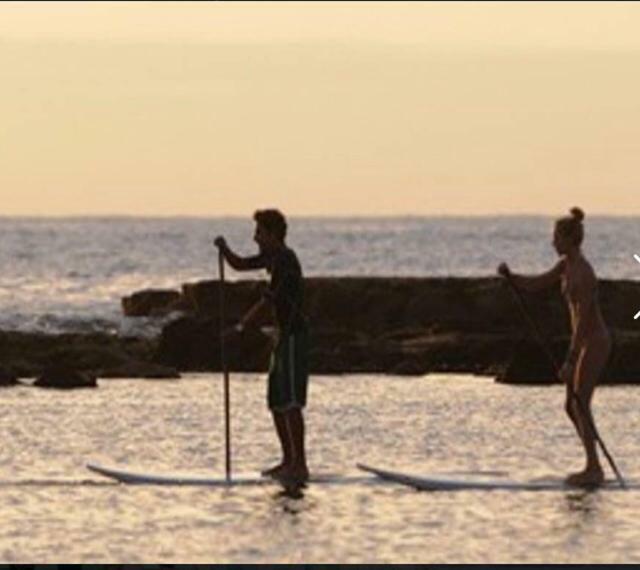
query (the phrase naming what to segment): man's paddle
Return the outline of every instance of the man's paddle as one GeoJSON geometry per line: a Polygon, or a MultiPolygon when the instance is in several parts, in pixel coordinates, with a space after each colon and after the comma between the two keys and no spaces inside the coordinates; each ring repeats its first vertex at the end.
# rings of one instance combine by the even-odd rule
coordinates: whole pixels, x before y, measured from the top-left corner
{"type": "Polygon", "coordinates": [[[219,276],[220,280],[219,287],[219,296],[220,306],[219,308],[220,330],[221,365],[224,378],[224,405],[225,427],[225,469],[227,482],[231,482],[231,453],[230,430],[230,403],[229,374],[226,360],[225,345],[225,296],[224,257],[221,250],[218,257],[219,265],[219,276]]]}
{"type": "MultiPolygon", "coordinates": [[[[508,272],[504,277],[519,306],[521,312],[531,329],[536,340],[549,359],[557,378],[560,379],[560,368],[546,339],[541,332],[536,322],[530,314],[527,308],[524,300],[520,292],[513,282],[508,272]]],[[[591,418],[572,386],[568,385],[569,392],[578,405],[583,417],[587,419],[588,426],[601,448],[617,478],[619,483],[622,488],[628,488],[613,459],[601,438],[591,418]]]]}

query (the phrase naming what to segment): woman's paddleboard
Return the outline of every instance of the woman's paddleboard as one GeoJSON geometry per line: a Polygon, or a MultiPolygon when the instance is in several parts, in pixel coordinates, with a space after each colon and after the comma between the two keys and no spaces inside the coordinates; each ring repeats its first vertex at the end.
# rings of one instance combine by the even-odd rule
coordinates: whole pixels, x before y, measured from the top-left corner
{"type": "MultiPolygon", "coordinates": [[[[357,468],[374,475],[384,480],[393,482],[426,491],[490,490],[539,491],[564,490],[574,490],[582,488],[569,485],[560,479],[545,479],[530,481],[517,481],[502,479],[481,478],[472,476],[462,477],[432,476],[420,476],[380,469],[362,464],[357,464],[357,468]]],[[[601,487],[609,489],[621,489],[615,481],[608,481],[601,487]]]]}

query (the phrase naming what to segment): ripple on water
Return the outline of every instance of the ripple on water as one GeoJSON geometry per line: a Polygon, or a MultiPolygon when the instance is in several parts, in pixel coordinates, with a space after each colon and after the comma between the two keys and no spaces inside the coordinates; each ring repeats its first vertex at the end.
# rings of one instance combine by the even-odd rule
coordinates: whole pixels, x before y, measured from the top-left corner
{"type": "MultiPolygon", "coordinates": [[[[561,387],[514,388],[479,378],[433,376],[418,378],[371,376],[313,377],[307,418],[309,459],[313,470],[360,477],[345,485],[311,485],[298,500],[284,495],[273,485],[227,489],[114,485],[85,471],[86,460],[150,471],[222,474],[224,469],[222,395],[218,375],[195,375],[178,382],[103,381],[99,390],[63,393],[29,388],[13,388],[3,391],[4,412],[0,417],[0,428],[6,436],[0,449],[0,503],[4,517],[0,532],[0,554],[5,562],[212,562],[500,562],[640,562],[640,527],[636,515],[640,507],[640,492],[490,492],[422,493],[392,484],[373,484],[353,468],[356,461],[421,473],[498,470],[522,479],[561,474],[582,465],[577,439],[563,416],[561,387]]],[[[254,471],[278,459],[278,448],[264,403],[264,379],[253,375],[232,375],[233,460],[235,472],[254,471]]],[[[596,396],[595,413],[603,436],[624,474],[639,473],[637,448],[639,389],[631,387],[605,387],[596,396]]]]}

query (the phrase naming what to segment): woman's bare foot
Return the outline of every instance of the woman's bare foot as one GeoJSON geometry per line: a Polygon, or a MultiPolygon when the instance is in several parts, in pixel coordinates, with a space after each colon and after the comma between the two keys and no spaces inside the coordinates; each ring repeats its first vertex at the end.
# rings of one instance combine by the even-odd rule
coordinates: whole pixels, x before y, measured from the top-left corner
{"type": "Polygon", "coordinates": [[[586,468],[582,471],[569,475],[565,480],[566,483],[570,485],[581,486],[597,486],[602,484],[604,480],[604,474],[602,469],[599,465],[591,468],[586,468]]]}

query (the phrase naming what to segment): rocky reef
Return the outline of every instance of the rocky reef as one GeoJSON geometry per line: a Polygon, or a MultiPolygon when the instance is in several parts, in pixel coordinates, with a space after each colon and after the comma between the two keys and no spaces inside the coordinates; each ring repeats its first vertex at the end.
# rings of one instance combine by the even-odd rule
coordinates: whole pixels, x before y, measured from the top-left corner
{"type": "MultiPolygon", "coordinates": [[[[496,377],[498,381],[518,383],[548,383],[556,381],[549,360],[534,338],[511,291],[501,278],[312,277],[305,280],[305,310],[311,330],[310,367],[312,374],[368,373],[418,375],[436,372],[469,373],[496,377]]],[[[37,378],[35,386],[66,388],[96,386],[98,378],[179,378],[179,371],[221,371],[220,330],[231,326],[256,302],[266,284],[253,279],[225,283],[225,323],[220,322],[219,281],[206,281],[184,284],[180,290],[142,290],[122,299],[123,313],[130,317],[160,317],[168,321],[157,338],[126,338],[108,334],[44,334],[0,331],[0,386],[12,386],[22,377],[37,378]]],[[[640,306],[640,281],[604,280],[600,282],[599,294],[603,312],[614,338],[614,348],[602,381],[611,383],[640,383],[640,322],[632,318],[640,306]]],[[[523,295],[526,306],[545,335],[557,360],[562,362],[569,340],[568,312],[558,289],[523,295]]],[[[273,341],[272,335],[264,333],[260,325],[271,324],[268,316],[254,327],[226,338],[226,360],[231,371],[266,372],[273,341]]]]}
{"type": "MultiPolygon", "coordinates": [[[[423,374],[434,372],[453,372],[492,375],[502,382],[545,383],[556,381],[547,356],[535,341],[515,299],[504,281],[499,278],[439,278],[317,277],[305,279],[305,311],[311,326],[310,370],[316,374],[356,373],[423,374]]],[[[153,358],[156,363],[186,371],[217,371],[221,369],[220,347],[219,281],[204,281],[182,285],[182,291],[140,292],[122,300],[125,314],[140,315],[142,305],[145,315],[161,315],[179,308],[185,314],[164,327],[153,358]],[[137,303],[133,300],[136,295],[145,303],[137,303]]],[[[605,318],[614,335],[614,349],[603,382],[640,382],[640,324],[632,318],[640,303],[640,282],[604,279],[600,282],[599,295],[605,318]]],[[[524,295],[527,308],[549,340],[557,359],[561,362],[569,342],[569,326],[567,310],[559,289],[524,295]]],[[[273,340],[257,328],[227,338],[227,358],[230,369],[237,371],[265,371],[273,340]]],[[[253,279],[226,283],[225,327],[235,323],[259,297],[265,283],[253,279]]]]}
{"type": "Polygon", "coordinates": [[[17,378],[37,378],[34,386],[66,388],[96,386],[95,378],[179,378],[177,369],[154,362],[154,356],[157,350],[157,341],[133,338],[119,338],[113,335],[103,334],[66,334],[54,335],[8,331],[0,331],[0,358],[3,366],[0,372],[0,385],[17,385],[17,378]]]}

